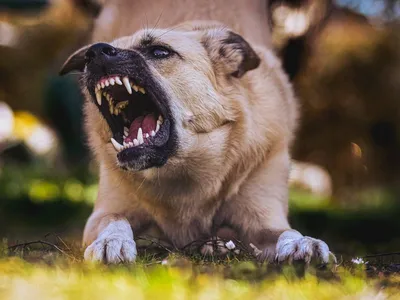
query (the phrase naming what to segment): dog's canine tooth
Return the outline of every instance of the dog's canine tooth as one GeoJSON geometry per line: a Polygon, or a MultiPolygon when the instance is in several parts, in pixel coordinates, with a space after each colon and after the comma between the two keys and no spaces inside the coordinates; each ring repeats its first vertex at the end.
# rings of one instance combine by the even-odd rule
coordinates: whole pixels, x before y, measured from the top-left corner
{"type": "Polygon", "coordinates": [[[130,85],[130,83],[128,77],[124,77],[122,80],[125,87],[129,94],[132,94],[132,89],[130,85]]]}
{"type": "Polygon", "coordinates": [[[123,148],[123,146],[117,142],[114,138],[111,138],[111,141],[113,145],[116,150],[116,151],[120,152],[123,148]]]}
{"type": "Polygon", "coordinates": [[[97,85],[97,89],[100,90],[101,88],[101,84],[99,82],[97,85]]]}
{"type": "Polygon", "coordinates": [[[155,132],[153,129],[150,134],[153,138],[154,137],[156,133],[155,132]]]}
{"type": "Polygon", "coordinates": [[[141,126],[138,130],[137,139],[140,145],[141,144],[144,142],[142,129],[141,126]]]}
{"type": "Polygon", "coordinates": [[[133,142],[134,146],[138,146],[139,144],[138,140],[136,139],[134,139],[133,142]]]}
{"type": "Polygon", "coordinates": [[[108,79],[106,79],[105,82],[105,86],[107,86],[108,88],[109,84],[110,84],[108,79]]]}
{"type": "Polygon", "coordinates": [[[114,85],[115,83],[115,79],[114,78],[110,78],[109,81],[111,85],[114,85]]]}
{"type": "Polygon", "coordinates": [[[128,136],[129,132],[129,129],[126,127],[124,127],[124,135],[127,136],[128,136]]]}
{"type": "Polygon", "coordinates": [[[159,114],[158,121],[160,121],[160,126],[163,122],[163,117],[160,115],[159,114]]]}
{"type": "Polygon", "coordinates": [[[149,134],[147,132],[145,135],[146,138],[149,138],[149,134]]]}
{"type": "Polygon", "coordinates": [[[122,81],[121,81],[119,76],[117,76],[116,78],[115,76],[115,81],[118,85],[122,85],[123,84],[122,81]]]}
{"type": "Polygon", "coordinates": [[[95,91],[96,97],[97,102],[100,107],[102,103],[102,95],[100,90],[96,87],[95,91]]]}
{"type": "Polygon", "coordinates": [[[139,90],[142,94],[145,94],[146,93],[144,89],[145,88],[140,87],[139,90]]]}
{"type": "Polygon", "coordinates": [[[102,89],[103,87],[103,90],[105,86],[104,82],[101,82],[100,84],[102,89]]]}
{"type": "Polygon", "coordinates": [[[156,129],[155,132],[157,133],[159,131],[160,127],[159,121],[157,121],[156,129]]]}
{"type": "Polygon", "coordinates": [[[138,92],[138,88],[139,90],[138,86],[137,86],[134,84],[132,84],[132,87],[135,92],[138,92]]]}

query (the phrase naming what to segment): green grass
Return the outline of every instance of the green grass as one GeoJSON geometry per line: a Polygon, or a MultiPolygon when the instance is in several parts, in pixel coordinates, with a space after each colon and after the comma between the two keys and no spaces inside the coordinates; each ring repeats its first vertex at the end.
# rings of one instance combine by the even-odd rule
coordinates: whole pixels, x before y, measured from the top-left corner
{"type": "Polygon", "coordinates": [[[399,299],[400,283],[400,274],[386,272],[377,266],[368,267],[364,264],[358,265],[348,262],[335,266],[322,267],[317,265],[312,265],[306,268],[304,264],[299,263],[292,265],[260,264],[250,257],[230,257],[221,259],[213,258],[209,259],[172,253],[148,252],[148,248],[141,248],[136,264],[114,266],[86,263],[82,261],[82,250],[73,243],[66,243],[59,239],[57,245],[58,249],[54,248],[54,244],[44,245],[36,244],[14,247],[9,247],[4,240],[0,248],[0,300],[9,299],[153,299],[285,299],[399,299]]]}
{"type": "Polygon", "coordinates": [[[314,273],[309,271],[301,278],[294,276],[291,268],[283,269],[280,273],[268,272],[268,266],[264,265],[260,266],[252,262],[233,261],[227,264],[211,263],[194,263],[187,258],[171,255],[165,259],[167,263],[163,265],[157,260],[136,263],[135,265],[114,267],[98,265],[93,265],[61,259],[57,262],[49,265],[45,258],[34,263],[30,263],[17,257],[4,258],[0,260],[0,299],[208,299],[359,299],[384,299],[374,297],[378,295],[390,297],[395,300],[400,281],[399,277],[369,279],[359,270],[353,270],[340,267],[334,272],[335,276],[328,279],[322,279],[314,273]]]}
{"type": "Polygon", "coordinates": [[[46,170],[40,167],[31,169],[15,168],[4,168],[0,176],[0,189],[2,193],[0,204],[0,237],[8,237],[0,246],[0,299],[202,299],[386,299],[400,299],[400,260],[400,255],[387,256],[377,259],[369,258],[369,265],[355,265],[349,262],[352,257],[376,253],[400,251],[400,238],[396,238],[400,229],[400,207],[392,205],[390,196],[384,191],[366,192],[355,196],[351,199],[322,199],[298,190],[291,190],[290,219],[292,226],[305,234],[326,240],[341,262],[340,267],[323,269],[313,266],[305,272],[301,264],[293,266],[260,265],[249,257],[233,257],[223,260],[173,254],[154,255],[142,250],[137,262],[133,265],[108,266],[87,264],[82,261],[83,251],[77,246],[84,223],[90,213],[97,189],[96,176],[78,171],[73,174],[46,170]],[[36,244],[8,249],[8,245],[37,240],[45,240],[57,245],[62,252],[52,246],[36,244]],[[65,244],[57,236],[69,239],[65,244]]]}

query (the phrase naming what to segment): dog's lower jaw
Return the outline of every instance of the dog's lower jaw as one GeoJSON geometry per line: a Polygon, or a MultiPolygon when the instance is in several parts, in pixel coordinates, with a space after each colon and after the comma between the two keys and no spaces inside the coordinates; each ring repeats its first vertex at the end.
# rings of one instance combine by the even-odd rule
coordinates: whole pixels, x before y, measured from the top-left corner
{"type": "Polygon", "coordinates": [[[131,227],[129,223],[126,219],[119,219],[121,220],[112,221],[104,228],[93,243],[86,248],[84,255],[86,261],[98,262],[115,264],[120,263],[131,263],[135,261],[137,254],[136,244],[135,244],[131,227]]]}

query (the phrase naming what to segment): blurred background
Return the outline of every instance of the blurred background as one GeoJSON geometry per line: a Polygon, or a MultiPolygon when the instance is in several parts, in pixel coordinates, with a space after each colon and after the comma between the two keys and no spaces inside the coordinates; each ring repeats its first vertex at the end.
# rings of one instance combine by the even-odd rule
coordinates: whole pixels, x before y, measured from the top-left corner
{"type": "MultiPolygon", "coordinates": [[[[271,23],[272,44],[292,82],[301,104],[301,121],[293,151],[294,163],[291,176],[290,211],[291,224],[302,232],[325,240],[336,253],[352,255],[400,250],[400,0],[271,0],[268,7],[271,23]]],[[[0,0],[0,236],[8,239],[10,243],[58,235],[78,242],[86,219],[90,213],[97,193],[97,168],[90,158],[82,128],[82,97],[79,90],[77,74],[60,78],[57,73],[65,59],[75,50],[89,41],[93,23],[101,7],[91,0],[0,0]]]]}

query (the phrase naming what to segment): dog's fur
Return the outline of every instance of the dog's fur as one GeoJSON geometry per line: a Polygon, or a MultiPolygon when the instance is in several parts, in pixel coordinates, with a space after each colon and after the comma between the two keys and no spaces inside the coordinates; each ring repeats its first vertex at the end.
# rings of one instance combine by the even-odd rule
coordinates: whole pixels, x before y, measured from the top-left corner
{"type": "Polygon", "coordinates": [[[180,53],[182,60],[174,59],[152,65],[151,71],[168,94],[177,138],[177,147],[164,166],[140,171],[125,171],[118,167],[115,148],[110,144],[111,132],[85,87],[87,98],[85,106],[86,128],[91,148],[100,166],[100,180],[98,197],[94,211],[87,223],[84,234],[84,244],[88,246],[85,255],[86,259],[102,260],[107,262],[132,261],[136,254],[131,228],[135,236],[151,229],[159,233],[158,237],[180,248],[196,240],[218,236],[227,239],[238,238],[245,245],[257,249],[260,258],[297,259],[310,260],[312,256],[320,256],[326,263],[330,251],[324,242],[306,237],[291,229],[287,219],[288,205],[288,176],[290,165],[289,151],[297,123],[297,104],[291,88],[278,60],[269,49],[249,44],[240,36],[216,22],[190,22],[181,25],[178,29],[155,29],[150,31],[142,30],[131,36],[118,39],[111,43],[115,48],[130,49],[150,34],[154,42],[170,45],[180,53]]]}
{"type": "Polygon", "coordinates": [[[249,42],[255,43],[266,46],[270,45],[270,37],[268,11],[268,0],[198,0],[194,1],[180,0],[93,0],[102,7],[99,15],[95,22],[93,34],[93,41],[104,41],[109,42],[119,37],[130,35],[134,32],[143,28],[174,28],[179,29],[181,23],[194,20],[216,20],[228,26],[238,33],[246,37],[249,42]]]}

